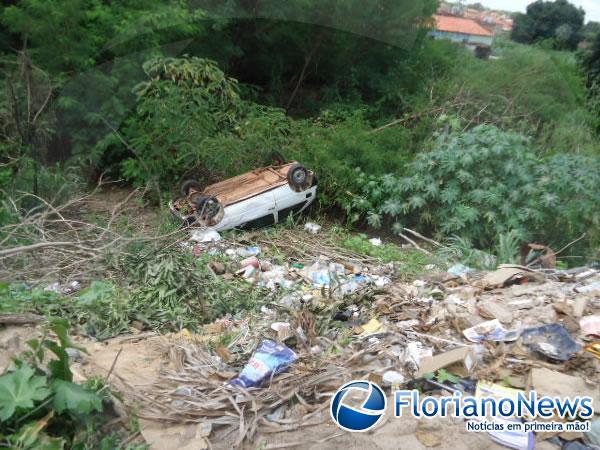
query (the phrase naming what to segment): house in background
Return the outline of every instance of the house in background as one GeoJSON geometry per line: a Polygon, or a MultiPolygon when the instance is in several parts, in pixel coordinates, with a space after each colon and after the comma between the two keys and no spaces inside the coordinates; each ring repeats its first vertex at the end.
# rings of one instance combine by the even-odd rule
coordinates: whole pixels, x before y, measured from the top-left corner
{"type": "Polygon", "coordinates": [[[485,28],[493,31],[497,34],[510,32],[513,27],[513,21],[512,14],[508,12],[495,10],[486,8],[481,5],[478,7],[468,6],[461,3],[450,3],[442,1],[438,9],[437,15],[461,17],[468,19],[473,19],[485,28]]]}
{"type": "Polygon", "coordinates": [[[490,54],[494,36],[493,32],[485,28],[474,20],[461,17],[448,16],[444,15],[434,15],[435,27],[429,34],[436,39],[446,39],[454,42],[461,43],[475,52],[478,57],[487,58],[490,54]]]}

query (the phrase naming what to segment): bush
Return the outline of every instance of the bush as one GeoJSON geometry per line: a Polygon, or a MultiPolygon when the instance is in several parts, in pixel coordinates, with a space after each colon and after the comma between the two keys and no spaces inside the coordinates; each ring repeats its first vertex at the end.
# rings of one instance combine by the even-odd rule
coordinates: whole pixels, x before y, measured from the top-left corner
{"type": "Polygon", "coordinates": [[[324,111],[316,120],[295,121],[289,140],[290,144],[285,150],[286,156],[301,161],[317,173],[321,205],[327,207],[334,207],[342,205],[347,197],[347,191],[352,190],[356,187],[357,177],[356,169],[360,168],[370,174],[381,175],[391,171],[402,171],[404,166],[411,160],[420,140],[415,137],[417,132],[401,127],[391,128],[380,133],[372,133],[372,127],[364,115],[364,111],[360,110],[338,116],[336,111],[324,111]],[[332,116],[337,118],[330,122],[332,116]]]}
{"type": "Polygon", "coordinates": [[[584,231],[597,230],[600,222],[600,158],[560,154],[543,161],[531,151],[529,140],[522,135],[502,131],[494,126],[482,125],[470,131],[441,136],[431,152],[421,153],[409,167],[409,176],[402,178],[391,174],[383,176],[368,176],[360,172],[361,194],[354,197],[347,207],[353,222],[365,217],[369,225],[376,227],[388,225],[396,232],[400,232],[404,224],[416,224],[427,231],[447,236],[458,235],[471,241],[480,248],[491,248],[499,235],[513,231],[522,242],[535,240],[553,244],[561,244],[584,231]]]}
{"type": "Polygon", "coordinates": [[[595,118],[586,108],[585,82],[572,53],[547,50],[538,47],[522,45],[500,39],[495,42],[494,52],[501,59],[483,61],[466,54],[458,54],[459,61],[449,81],[440,83],[436,90],[449,115],[455,114],[465,119],[462,126],[474,126],[481,123],[491,123],[503,128],[533,136],[535,145],[545,153],[581,151],[594,152],[599,148],[594,129],[595,118]]]}

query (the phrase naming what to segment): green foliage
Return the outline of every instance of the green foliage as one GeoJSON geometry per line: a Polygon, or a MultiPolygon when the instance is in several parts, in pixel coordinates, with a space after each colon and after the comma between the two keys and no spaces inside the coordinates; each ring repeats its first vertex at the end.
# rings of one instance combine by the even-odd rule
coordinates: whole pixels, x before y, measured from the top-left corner
{"type": "Polygon", "coordinates": [[[54,393],[53,407],[58,413],[62,413],[66,411],[72,411],[83,415],[92,413],[94,411],[102,411],[102,404],[101,400],[97,394],[88,390],[81,386],[73,383],[58,379],[53,382],[52,389],[54,393]]]}
{"type": "MultiPolygon", "coordinates": [[[[208,258],[197,260],[189,254],[180,251],[140,248],[136,256],[127,256],[117,262],[124,281],[130,285],[127,290],[116,287],[113,283],[96,281],[77,295],[69,297],[63,297],[56,293],[37,288],[32,289],[23,284],[0,283],[0,312],[20,313],[31,312],[44,315],[48,317],[59,316],[67,319],[83,333],[98,340],[104,340],[128,332],[133,321],[138,321],[150,328],[165,332],[187,328],[194,330],[207,321],[228,313],[236,314],[241,311],[254,310],[268,292],[242,281],[226,281],[216,276],[208,266],[212,259],[208,258]]],[[[64,379],[70,379],[67,356],[61,351],[61,346],[48,343],[46,347],[57,355],[58,359],[50,362],[49,367],[64,379]]],[[[59,335],[63,347],[73,346],[65,335],[59,335]]]]}
{"type": "Polygon", "coordinates": [[[5,421],[9,419],[19,410],[33,409],[35,402],[44,400],[51,393],[47,386],[47,380],[45,376],[34,375],[36,370],[26,365],[24,365],[15,371],[7,374],[0,377],[0,420],[5,421]]]}
{"type": "Polygon", "coordinates": [[[219,43],[220,63],[242,82],[260,86],[265,92],[261,97],[270,103],[300,112],[318,112],[320,91],[325,91],[327,102],[340,97],[368,100],[377,99],[389,94],[399,100],[399,91],[412,90],[421,72],[413,69],[425,37],[425,25],[438,6],[436,0],[352,0],[341,3],[327,3],[309,0],[283,2],[275,1],[234,1],[227,2],[207,2],[205,6],[209,18],[218,20],[222,17],[233,18],[215,31],[215,41],[219,43]],[[389,86],[392,79],[398,83],[394,89],[389,86]],[[228,43],[224,53],[221,49],[222,42],[228,43]]]}
{"type": "Polygon", "coordinates": [[[71,309],[70,316],[73,323],[81,324],[86,335],[102,340],[127,332],[129,328],[129,316],[131,307],[129,301],[129,296],[124,291],[117,289],[112,283],[95,281],[90,286],[73,299],[67,299],[63,305],[71,309]]]}
{"type": "Polygon", "coordinates": [[[499,264],[516,264],[519,256],[521,243],[518,234],[513,230],[499,235],[496,243],[495,252],[499,264]]]}
{"type": "Polygon", "coordinates": [[[584,9],[578,8],[566,0],[546,1],[538,0],[528,5],[526,14],[519,13],[515,15],[511,37],[515,41],[528,44],[540,42],[547,40],[551,41],[553,48],[575,50],[582,37],[582,33],[585,15],[584,9]]]}
{"type": "Polygon", "coordinates": [[[502,131],[492,126],[482,125],[468,132],[443,135],[437,141],[433,151],[419,154],[409,168],[409,176],[400,178],[390,174],[380,177],[359,174],[362,186],[361,195],[354,197],[348,206],[348,211],[355,221],[362,217],[375,228],[384,225],[399,228],[399,223],[415,223],[421,228],[434,231],[441,235],[458,235],[471,241],[479,248],[492,248],[498,235],[511,232],[510,246],[506,240],[502,247],[512,248],[517,239],[522,243],[534,240],[556,244],[564,243],[579,233],[597,229],[600,193],[597,186],[599,159],[595,157],[557,155],[544,162],[531,152],[528,140],[520,135],[502,131]]]}
{"type": "Polygon", "coordinates": [[[440,248],[437,253],[439,257],[451,263],[458,262],[472,268],[487,270],[494,270],[498,265],[496,256],[488,252],[475,248],[469,239],[457,236],[452,236],[445,240],[444,247],[440,248]]]}
{"type": "Polygon", "coordinates": [[[154,329],[165,331],[185,328],[196,330],[201,324],[227,313],[236,314],[240,312],[255,309],[260,299],[264,299],[266,292],[247,283],[235,281],[226,281],[216,276],[208,266],[211,261],[208,257],[197,260],[190,254],[175,250],[159,250],[147,249],[141,256],[122,261],[123,268],[127,271],[130,280],[136,287],[131,291],[130,317],[141,322],[154,329]]]}
{"type": "Polygon", "coordinates": [[[23,284],[11,284],[5,283],[0,285],[0,312],[11,312],[16,313],[31,312],[45,315],[49,317],[55,316],[67,318],[75,326],[81,326],[81,331],[89,336],[100,340],[104,340],[129,330],[129,316],[131,312],[129,297],[125,292],[115,287],[112,283],[93,281],[91,286],[73,297],[62,297],[57,293],[39,288],[30,288],[23,284]]]}
{"type": "Polygon", "coordinates": [[[72,377],[67,349],[76,347],[71,342],[68,336],[68,322],[56,319],[51,322],[50,330],[57,336],[59,342],[45,338],[42,341],[35,339],[28,342],[31,350],[15,361],[15,368],[10,369],[0,376],[0,445],[23,449],[51,449],[74,448],[83,440],[99,442],[101,438],[99,430],[86,428],[84,424],[100,423],[100,414],[103,410],[102,400],[97,393],[72,382],[72,377]],[[50,361],[45,369],[46,354],[45,349],[49,350],[58,358],[50,361]],[[81,434],[82,429],[90,432],[81,434]]]}
{"type": "Polygon", "coordinates": [[[129,275],[130,279],[137,287],[131,293],[131,309],[136,319],[155,329],[170,330],[179,330],[183,328],[189,328],[194,329],[210,316],[205,298],[205,280],[197,271],[191,254],[173,250],[169,251],[155,250],[150,250],[122,262],[129,275]]]}
{"type": "Polygon", "coordinates": [[[334,243],[342,248],[349,250],[357,254],[370,256],[378,259],[383,263],[393,262],[397,264],[397,270],[403,277],[408,278],[415,277],[424,271],[426,266],[432,263],[432,260],[421,252],[410,249],[405,250],[392,243],[387,243],[377,246],[370,243],[366,234],[351,234],[343,229],[339,228],[334,228],[333,232],[334,243]]]}
{"type": "MultiPolygon", "coordinates": [[[[46,203],[53,205],[61,205],[81,192],[82,180],[74,167],[64,168],[59,165],[49,166],[40,166],[32,157],[22,153],[18,145],[3,145],[0,141],[0,226],[17,223],[26,215],[47,208],[46,203]],[[38,195],[32,195],[34,185],[38,186],[38,195]]],[[[26,240],[18,235],[7,235],[5,231],[0,230],[0,239],[8,238],[2,245],[16,245],[20,243],[27,244],[26,240]]]]}
{"type": "MultiPolygon", "coordinates": [[[[578,55],[578,61],[586,76],[586,83],[588,90],[588,105],[591,110],[595,114],[597,118],[600,116],[600,32],[599,32],[590,38],[591,44],[589,48],[581,51],[578,55]]],[[[596,119],[596,129],[600,131],[600,121],[596,119]]]]}
{"type": "Polygon", "coordinates": [[[138,102],[135,116],[129,119],[125,134],[136,154],[123,162],[123,174],[137,185],[150,184],[152,188],[172,190],[178,179],[195,174],[205,180],[235,173],[255,166],[267,158],[269,148],[276,149],[277,137],[285,133],[287,126],[286,120],[281,112],[243,102],[239,95],[237,81],[228,77],[211,61],[195,57],[153,59],[143,65],[149,80],[136,87],[138,102]]]}
{"type": "Polygon", "coordinates": [[[585,83],[572,53],[544,50],[538,47],[521,45],[498,38],[494,45],[494,51],[500,59],[483,61],[466,54],[459,54],[451,75],[446,81],[442,80],[435,87],[440,97],[438,101],[445,108],[447,118],[461,117],[457,124],[452,124],[454,129],[470,128],[482,123],[494,124],[503,129],[515,131],[531,136],[535,146],[542,153],[576,152],[591,153],[597,152],[599,148],[597,137],[594,130],[596,119],[586,107],[585,83]]]}

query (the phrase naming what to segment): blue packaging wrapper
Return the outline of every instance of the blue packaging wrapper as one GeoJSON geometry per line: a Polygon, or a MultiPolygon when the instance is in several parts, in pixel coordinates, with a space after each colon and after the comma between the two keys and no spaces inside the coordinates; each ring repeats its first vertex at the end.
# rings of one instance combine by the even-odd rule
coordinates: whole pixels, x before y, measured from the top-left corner
{"type": "Polygon", "coordinates": [[[230,385],[239,386],[246,388],[260,386],[265,380],[270,378],[274,374],[281,372],[297,359],[297,355],[290,349],[284,345],[270,340],[266,340],[262,342],[237,378],[230,381],[230,385]]]}

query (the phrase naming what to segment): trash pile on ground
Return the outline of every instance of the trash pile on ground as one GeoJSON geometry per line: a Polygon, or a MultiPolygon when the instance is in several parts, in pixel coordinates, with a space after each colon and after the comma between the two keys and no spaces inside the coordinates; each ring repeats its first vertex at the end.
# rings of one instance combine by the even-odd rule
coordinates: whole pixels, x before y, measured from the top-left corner
{"type": "MultiPolygon", "coordinates": [[[[258,243],[226,241],[217,235],[196,231],[191,242],[185,244],[196,256],[219,255],[222,261],[211,266],[216,275],[228,279],[237,277],[274,291],[277,300],[261,307],[260,314],[247,317],[226,317],[204,327],[201,335],[184,331],[164,341],[171,362],[156,385],[149,386],[135,395],[144,406],[140,417],[172,423],[199,423],[208,430],[205,437],[214,443],[230,438],[233,445],[256,441],[256,436],[316,426],[329,419],[328,408],[331,395],[348,380],[368,379],[388,389],[417,389],[432,395],[446,395],[457,391],[478,397],[533,391],[549,396],[590,396],[600,405],[600,271],[589,267],[567,270],[504,265],[492,272],[480,272],[458,265],[446,270],[434,267],[423,278],[408,282],[398,279],[396,264],[384,264],[346,252],[336,252],[325,244],[311,247],[310,240],[294,242],[288,234],[275,243],[264,238],[258,243]],[[285,262],[269,256],[275,249],[287,256],[285,262]]],[[[514,449],[531,449],[543,439],[558,447],[583,449],[600,447],[600,421],[596,418],[589,433],[487,433],[493,441],[514,449]]],[[[318,240],[319,227],[307,226],[306,236],[313,235],[318,240]]],[[[416,435],[425,446],[432,445],[426,432],[416,435]]]]}

